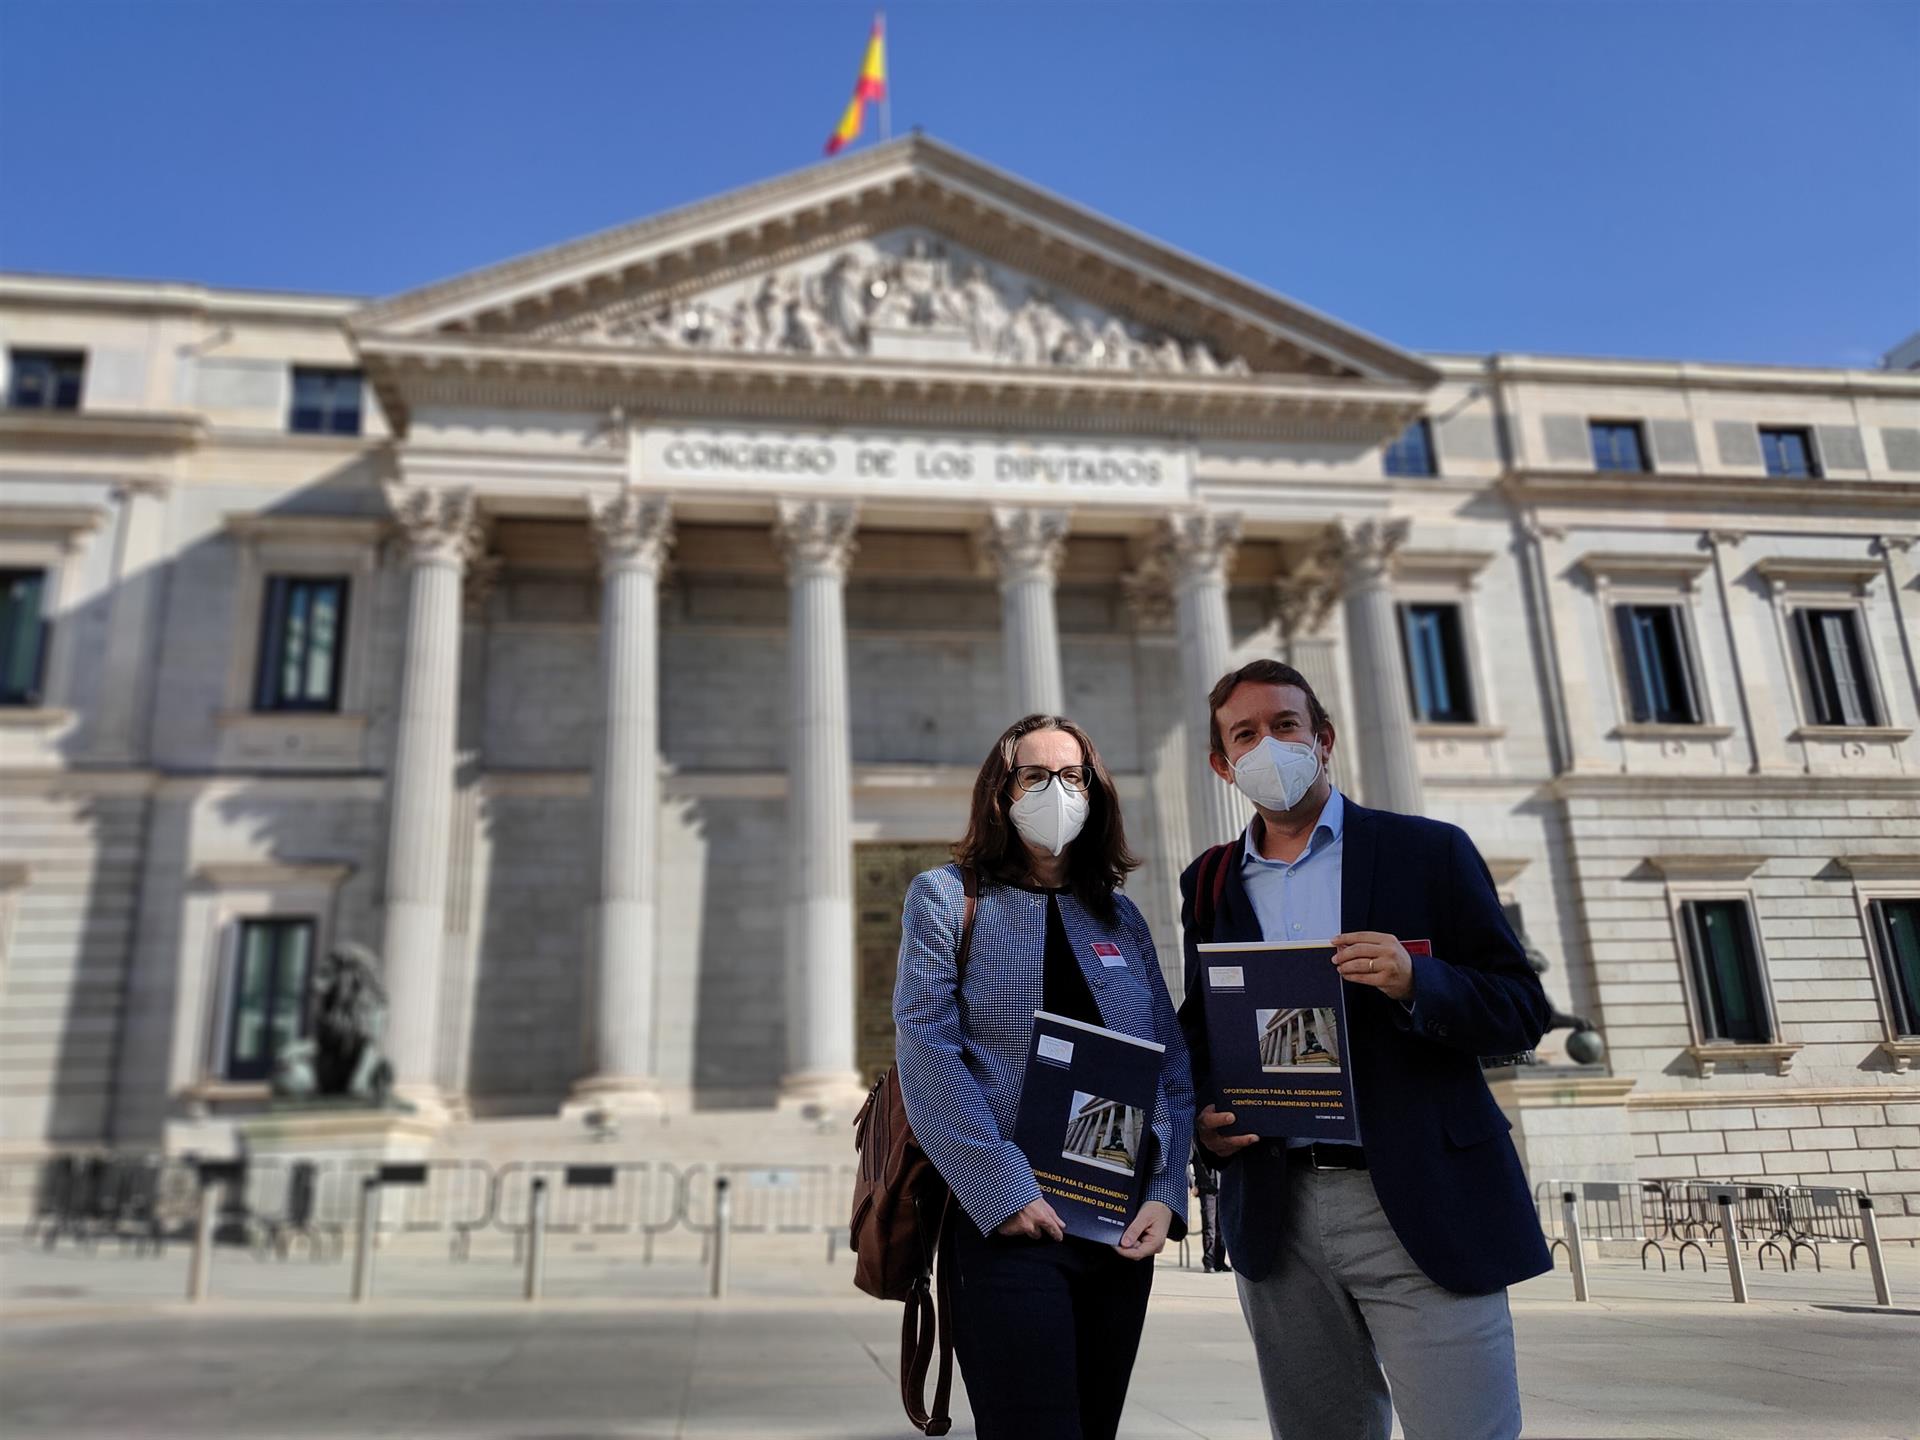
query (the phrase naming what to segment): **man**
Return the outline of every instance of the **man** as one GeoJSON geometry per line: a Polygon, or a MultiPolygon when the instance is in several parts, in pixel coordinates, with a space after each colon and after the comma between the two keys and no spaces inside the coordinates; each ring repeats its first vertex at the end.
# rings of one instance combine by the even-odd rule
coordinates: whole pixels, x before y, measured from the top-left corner
{"type": "Polygon", "coordinates": [[[1343,798],[1326,776],[1336,731],[1308,682],[1290,666],[1262,659],[1224,676],[1209,695],[1211,769],[1253,801],[1257,816],[1227,852],[1200,857],[1181,877],[1188,995],[1181,1013],[1201,1100],[1212,1092],[1197,942],[1332,939],[1346,994],[1359,1146],[1268,1140],[1235,1132],[1233,1114],[1204,1108],[1196,1133],[1222,1175],[1221,1218],[1276,1440],[1389,1436],[1395,1406],[1410,1440],[1511,1440],[1521,1423],[1507,1286],[1551,1267],[1521,1167],[1476,1057],[1531,1049],[1546,1029],[1550,1006],[1503,914],[1486,867],[1462,831],[1434,820],[1366,809],[1343,798]],[[1402,939],[1429,939],[1431,955],[1409,956],[1402,939]]]}

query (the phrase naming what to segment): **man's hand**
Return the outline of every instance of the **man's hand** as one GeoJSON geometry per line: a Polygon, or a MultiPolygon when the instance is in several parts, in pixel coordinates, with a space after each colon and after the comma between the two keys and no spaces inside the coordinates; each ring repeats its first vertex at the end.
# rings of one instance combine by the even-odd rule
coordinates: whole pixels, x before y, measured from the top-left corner
{"type": "Polygon", "coordinates": [[[1343,979],[1380,990],[1394,1001],[1405,1002],[1412,998],[1414,982],[1411,957],[1395,936],[1379,932],[1349,932],[1335,936],[1333,961],[1343,979]]]}
{"type": "Polygon", "coordinates": [[[1254,1135],[1226,1136],[1220,1132],[1234,1123],[1235,1119],[1233,1112],[1219,1112],[1209,1103],[1197,1116],[1196,1137],[1204,1148],[1217,1158],[1226,1159],[1238,1151],[1259,1142],[1260,1136],[1254,1135]]]}
{"type": "Polygon", "coordinates": [[[997,1227],[997,1233],[1003,1236],[1060,1241],[1065,1239],[1064,1228],[1056,1213],[1044,1198],[1035,1198],[997,1227]]]}
{"type": "Polygon", "coordinates": [[[1113,1248],[1124,1258],[1135,1260],[1149,1259],[1165,1246],[1172,1219],[1171,1208],[1161,1201],[1150,1200],[1144,1202],[1119,1241],[1113,1248]]]}

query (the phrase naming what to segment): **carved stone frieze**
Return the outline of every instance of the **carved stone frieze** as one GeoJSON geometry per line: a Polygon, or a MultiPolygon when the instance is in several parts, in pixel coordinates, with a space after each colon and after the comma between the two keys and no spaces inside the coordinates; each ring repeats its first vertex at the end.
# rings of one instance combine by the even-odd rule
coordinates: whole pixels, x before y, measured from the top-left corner
{"type": "Polygon", "coordinates": [[[894,344],[930,343],[940,356],[1000,365],[1189,374],[1249,374],[1244,357],[1222,355],[1200,337],[1174,334],[1106,311],[950,247],[934,236],[911,233],[858,244],[821,259],[809,259],[705,295],[646,300],[559,322],[540,332],[544,337],[676,351],[866,357],[894,344]]]}

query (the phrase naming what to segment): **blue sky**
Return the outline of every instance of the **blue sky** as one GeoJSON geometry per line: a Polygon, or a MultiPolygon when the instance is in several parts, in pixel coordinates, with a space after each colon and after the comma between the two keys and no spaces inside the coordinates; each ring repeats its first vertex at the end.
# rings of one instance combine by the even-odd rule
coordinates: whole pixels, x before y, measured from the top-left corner
{"type": "MultiPolygon", "coordinates": [[[[1137,228],[1408,347],[1865,365],[1920,325],[1920,3],[1810,0],[1465,0],[1134,4],[1121,0],[898,0],[888,8],[896,133],[912,125],[1137,228]]],[[[398,291],[812,163],[851,89],[872,7],[840,0],[516,0],[0,1],[0,268],[377,295],[398,291]]]]}

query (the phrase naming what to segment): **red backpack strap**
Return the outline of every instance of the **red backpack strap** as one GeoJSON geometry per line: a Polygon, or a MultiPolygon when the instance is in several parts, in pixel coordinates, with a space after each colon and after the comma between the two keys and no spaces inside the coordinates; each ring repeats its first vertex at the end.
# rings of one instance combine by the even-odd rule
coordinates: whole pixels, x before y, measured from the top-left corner
{"type": "Polygon", "coordinates": [[[1216,915],[1223,895],[1229,866],[1228,861],[1234,847],[1229,843],[1210,847],[1201,857],[1196,875],[1193,903],[1196,931],[1211,940],[1216,915]]]}

